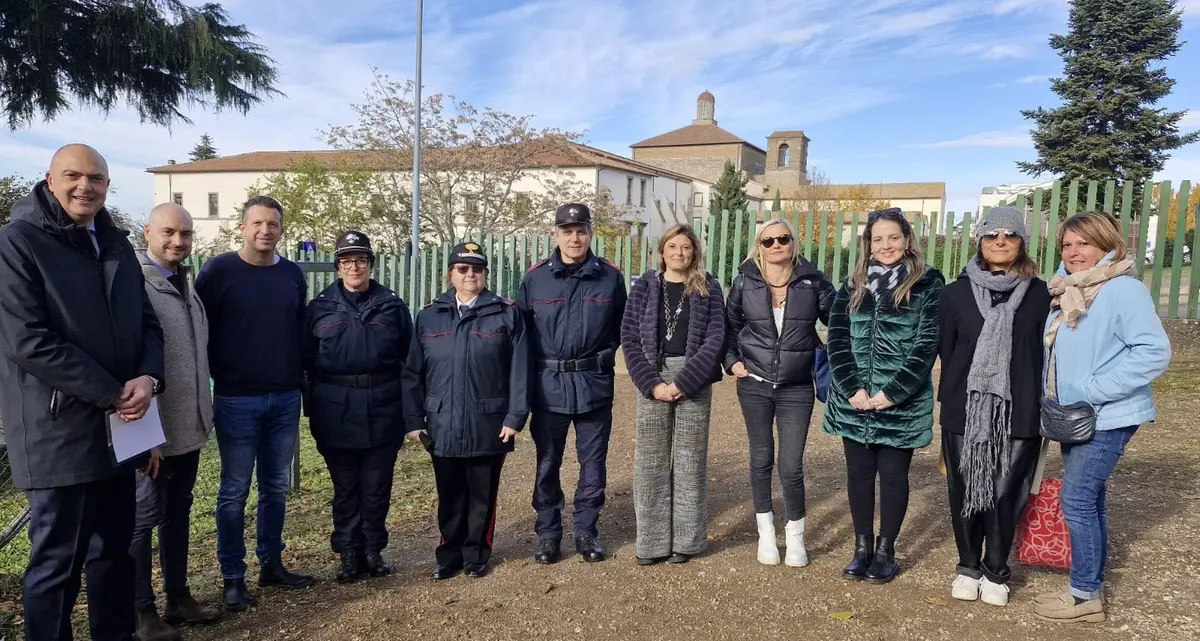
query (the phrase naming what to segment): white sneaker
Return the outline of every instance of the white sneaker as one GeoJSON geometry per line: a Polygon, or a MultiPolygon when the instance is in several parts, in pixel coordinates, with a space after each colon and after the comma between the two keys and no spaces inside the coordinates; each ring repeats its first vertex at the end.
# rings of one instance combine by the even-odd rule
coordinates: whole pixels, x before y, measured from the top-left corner
{"type": "Polygon", "coordinates": [[[773,512],[757,513],[756,518],[759,536],[757,555],[758,562],[767,565],[777,565],[781,562],[776,535],[773,512]]]}
{"type": "Polygon", "coordinates": [[[804,567],[808,565],[809,561],[804,542],[804,532],[805,518],[793,521],[788,521],[785,527],[786,552],[784,560],[784,564],[790,567],[804,567]]]}
{"type": "Polygon", "coordinates": [[[952,591],[952,598],[964,601],[974,601],[980,598],[981,584],[981,580],[972,578],[966,575],[958,574],[953,582],[952,591]]]}
{"type": "Polygon", "coordinates": [[[1007,585],[994,583],[984,577],[980,583],[980,600],[990,605],[1003,607],[1007,605],[1009,600],[1009,589],[1007,585]]]}

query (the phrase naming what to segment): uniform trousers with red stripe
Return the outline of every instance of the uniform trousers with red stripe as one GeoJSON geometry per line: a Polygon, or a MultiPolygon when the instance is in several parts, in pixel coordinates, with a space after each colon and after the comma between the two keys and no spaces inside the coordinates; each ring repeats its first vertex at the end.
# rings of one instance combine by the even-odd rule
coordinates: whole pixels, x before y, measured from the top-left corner
{"type": "Polygon", "coordinates": [[[436,560],[439,565],[458,567],[487,564],[491,557],[496,515],[496,505],[505,453],[491,456],[455,458],[432,456],[439,501],[438,520],[442,539],[436,550],[436,560]]]}

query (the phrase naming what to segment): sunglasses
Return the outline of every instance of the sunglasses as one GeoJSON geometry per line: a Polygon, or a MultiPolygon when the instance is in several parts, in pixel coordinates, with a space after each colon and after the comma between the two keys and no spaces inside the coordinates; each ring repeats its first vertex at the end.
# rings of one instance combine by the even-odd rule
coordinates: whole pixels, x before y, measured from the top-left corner
{"type": "Polygon", "coordinates": [[[986,237],[997,238],[1002,236],[1006,239],[1011,240],[1019,239],[1021,237],[1016,232],[1004,229],[993,229],[982,234],[981,237],[986,237]]]}
{"type": "Polygon", "coordinates": [[[874,211],[868,215],[868,222],[872,222],[882,218],[886,218],[896,220],[903,220],[907,222],[907,219],[905,218],[901,209],[896,207],[874,211]]]}
{"type": "Polygon", "coordinates": [[[487,267],[479,265],[457,264],[454,269],[458,274],[463,275],[467,274],[469,272],[477,273],[482,273],[487,267]]]}
{"type": "Polygon", "coordinates": [[[760,239],[761,245],[765,248],[772,248],[777,241],[781,247],[786,247],[792,242],[793,238],[789,233],[775,237],[764,237],[760,239]]]}

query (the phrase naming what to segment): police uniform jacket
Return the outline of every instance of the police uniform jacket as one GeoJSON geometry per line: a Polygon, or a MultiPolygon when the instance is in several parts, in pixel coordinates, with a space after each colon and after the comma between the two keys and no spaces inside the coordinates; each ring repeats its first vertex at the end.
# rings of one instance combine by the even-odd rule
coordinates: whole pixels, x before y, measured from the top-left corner
{"type": "Polygon", "coordinates": [[[535,407],[563,414],[584,413],[612,403],[614,386],[613,366],[615,353],[620,344],[620,327],[627,298],[624,278],[616,266],[590,252],[581,268],[571,274],[561,259],[560,251],[556,248],[549,258],[535,265],[526,275],[520,287],[517,304],[526,316],[531,331],[536,370],[534,399],[535,407]]]}
{"type": "Polygon", "coordinates": [[[356,306],[340,279],[323,291],[309,303],[305,315],[303,352],[307,393],[305,403],[312,433],[320,448],[363,449],[400,444],[405,434],[401,385],[402,369],[411,345],[412,323],[409,308],[393,290],[372,281],[365,298],[356,306]]]}
{"type": "Polygon", "coordinates": [[[405,413],[408,432],[426,428],[431,442],[426,446],[434,456],[452,458],[487,456],[511,452],[514,446],[513,438],[506,444],[500,438],[501,427],[522,430],[530,412],[530,347],[526,336],[524,320],[512,300],[504,299],[485,289],[465,313],[460,313],[455,291],[451,288],[418,313],[410,355],[404,370],[405,413]]]}

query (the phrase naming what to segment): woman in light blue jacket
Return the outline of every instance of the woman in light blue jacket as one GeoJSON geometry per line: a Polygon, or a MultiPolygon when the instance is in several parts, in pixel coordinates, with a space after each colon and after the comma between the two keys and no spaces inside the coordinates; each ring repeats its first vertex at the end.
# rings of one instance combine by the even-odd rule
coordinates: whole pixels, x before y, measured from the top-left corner
{"type": "Polygon", "coordinates": [[[1043,595],[1036,598],[1035,613],[1041,619],[1058,622],[1097,622],[1105,620],[1103,589],[1108,540],[1106,513],[1106,483],[1130,439],[1141,424],[1153,421],[1156,417],[1150,383],[1167,369],[1171,355],[1170,346],[1149,291],[1134,275],[1117,222],[1105,213],[1084,213],[1066,220],[1059,235],[1063,261],[1049,287],[1053,300],[1046,330],[1047,360],[1046,393],[1064,406],[1085,400],[1096,408],[1096,430],[1093,439],[1078,445],[1063,445],[1064,475],[1061,502],[1070,533],[1072,561],[1069,590],[1043,595]]]}

